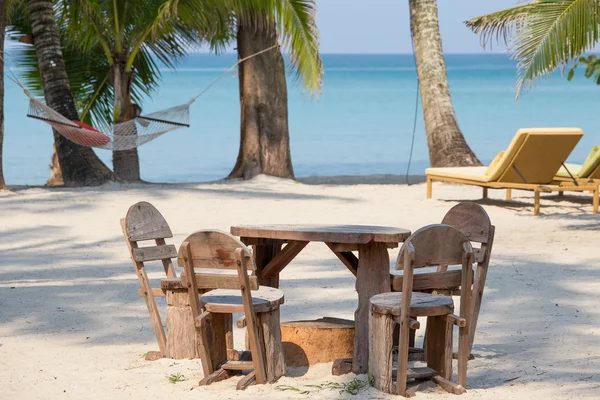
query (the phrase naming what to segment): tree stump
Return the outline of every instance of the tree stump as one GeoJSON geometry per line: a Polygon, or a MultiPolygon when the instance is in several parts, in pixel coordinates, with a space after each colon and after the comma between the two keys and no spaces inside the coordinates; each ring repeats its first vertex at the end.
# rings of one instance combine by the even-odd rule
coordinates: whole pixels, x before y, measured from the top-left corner
{"type": "Polygon", "coordinates": [[[189,301],[189,296],[186,289],[166,290],[167,308],[167,316],[166,320],[167,330],[167,352],[166,357],[176,359],[186,359],[199,358],[198,345],[200,339],[195,327],[189,301]]]}
{"type": "Polygon", "coordinates": [[[349,320],[330,318],[323,318],[315,321],[295,321],[285,322],[281,324],[283,351],[285,358],[285,364],[289,366],[309,366],[318,363],[332,362],[337,359],[352,357],[354,342],[354,322],[349,320]]]}

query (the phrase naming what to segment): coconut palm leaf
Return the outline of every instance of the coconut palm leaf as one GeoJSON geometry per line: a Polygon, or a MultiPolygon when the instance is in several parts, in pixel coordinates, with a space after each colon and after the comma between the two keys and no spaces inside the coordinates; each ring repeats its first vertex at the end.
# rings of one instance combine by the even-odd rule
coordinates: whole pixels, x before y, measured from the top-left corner
{"type": "MultiPolygon", "coordinates": [[[[319,35],[316,23],[316,0],[169,0],[163,6],[162,13],[155,22],[156,28],[166,24],[173,15],[179,15],[185,26],[194,26],[199,22],[205,24],[202,19],[197,19],[198,14],[203,15],[205,20],[209,12],[219,16],[221,30],[216,32],[223,32],[223,27],[231,27],[231,18],[240,18],[250,22],[259,29],[263,19],[256,17],[260,14],[267,15],[273,15],[277,27],[279,39],[289,55],[292,63],[292,68],[295,72],[298,80],[303,82],[307,90],[314,92],[320,90],[322,84],[323,68],[319,52],[319,35]],[[189,16],[196,16],[196,21],[190,20],[189,16]],[[182,13],[184,6],[188,11],[182,13]]],[[[230,33],[228,39],[233,39],[232,30],[224,30],[230,33]]]]}
{"type": "Polygon", "coordinates": [[[245,18],[251,20],[257,11],[270,15],[274,15],[280,41],[288,53],[292,62],[292,67],[296,72],[296,78],[304,83],[306,88],[312,92],[319,91],[322,85],[323,67],[319,52],[319,34],[316,24],[316,0],[230,0],[234,3],[232,7],[238,17],[245,18]],[[252,3],[252,7],[248,7],[248,3],[252,3]]]}
{"type": "Polygon", "coordinates": [[[599,41],[599,0],[537,0],[532,2],[471,19],[465,22],[470,29],[481,36],[484,45],[489,43],[490,39],[504,40],[518,65],[517,98],[526,83],[530,86],[536,78],[547,74],[575,60],[583,53],[591,49],[599,41]]]}

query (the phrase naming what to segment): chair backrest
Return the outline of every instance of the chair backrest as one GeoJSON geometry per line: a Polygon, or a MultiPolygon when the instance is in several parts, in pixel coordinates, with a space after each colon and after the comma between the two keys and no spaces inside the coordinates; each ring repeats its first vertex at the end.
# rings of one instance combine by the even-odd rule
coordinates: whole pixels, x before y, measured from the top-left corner
{"type": "Polygon", "coordinates": [[[583,135],[582,129],[577,128],[528,128],[519,130],[500,161],[489,175],[490,181],[518,183],[541,184],[547,184],[553,181],[554,177],[583,135]]]}
{"type": "Polygon", "coordinates": [[[588,176],[587,176],[583,178],[596,179],[600,179],[600,164],[598,164],[590,173],[588,176]]]}
{"type": "Polygon", "coordinates": [[[147,202],[138,202],[130,207],[125,217],[121,221],[121,225],[126,242],[129,248],[131,257],[138,270],[145,267],[144,263],[151,261],[162,261],[163,267],[168,278],[176,278],[176,273],[173,267],[171,259],[177,256],[177,251],[175,246],[166,244],[165,239],[173,236],[170,228],[166,221],[159,211],[151,204],[147,202]],[[147,241],[154,241],[152,245],[140,247],[140,242],[145,242],[147,241]]]}
{"type": "Polygon", "coordinates": [[[413,287],[413,274],[414,268],[449,265],[461,265],[460,304],[460,316],[470,322],[472,318],[471,311],[472,307],[473,251],[469,239],[457,229],[449,225],[437,224],[423,227],[415,232],[406,240],[401,249],[398,258],[396,268],[403,270],[402,289],[402,304],[410,304],[413,287]]]}
{"type": "Polygon", "coordinates": [[[456,205],[449,210],[444,217],[441,223],[447,225],[454,227],[463,233],[473,244],[478,243],[481,245],[479,248],[473,247],[474,257],[474,261],[478,263],[489,262],[489,258],[493,241],[495,230],[485,209],[479,204],[471,202],[463,202],[456,205]]]}
{"type": "Polygon", "coordinates": [[[473,258],[473,250],[469,239],[461,232],[457,229],[451,226],[442,224],[436,224],[423,227],[412,234],[404,243],[399,253],[395,269],[404,270],[409,263],[412,268],[419,268],[446,265],[462,265],[466,256],[472,264],[473,258]]]}
{"type": "MultiPolygon", "coordinates": [[[[240,282],[237,272],[237,263],[236,250],[241,249],[248,255],[246,265],[248,271],[255,271],[256,267],[253,258],[249,256],[250,252],[246,245],[230,234],[222,231],[208,230],[193,233],[184,240],[179,249],[178,256],[178,265],[186,270],[181,276],[182,284],[187,285],[188,276],[194,275],[197,289],[240,289],[240,282]]],[[[250,290],[258,290],[258,278],[253,274],[249,279],[250,290]]]]}

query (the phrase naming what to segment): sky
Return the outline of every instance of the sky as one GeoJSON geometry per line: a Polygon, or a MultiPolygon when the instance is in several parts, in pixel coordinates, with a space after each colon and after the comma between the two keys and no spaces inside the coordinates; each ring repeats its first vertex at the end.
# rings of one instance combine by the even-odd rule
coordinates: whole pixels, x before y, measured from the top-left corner
{"type": "MultiPolygon", "coordinates": [[[[321,41],[320,52],[325,53],[411,53],[409,14],[408,0],[317,0],[317,24],[319,28],[321,41]]],[[[438,0],[440,27],[444,53],[476,53],[491,52],[481,47],[479,37],[466,28],[463,21],[470,18],[517,5],[519,0],[438,0]]],[[[492,52],[504,52],[506,47],[493,45],[492,52]]]]}
{"type": "MultiPolygon", "coordinates": [[[[412,53],[410,33],[408,0],[317,0],[317,23],[320,33],[320,53],[412,53]]],[[[442,37],[443,49],[446,54],[463,53],[506,52],[505,46],[495,44],[491,49],[482,49],[479,37],[466,28],[464,20],[514,6],[519,3],[519,0],[437,0],[439,11],[440,29],[442,37]]],[[[233,43],[226,51],[235,52],[233,43]]],[[[9,48],[14,45],[8,41],[7,44],[9,48]]],[[[207,49],[199,49],[199,52],[207,52],[207,49]]]]}

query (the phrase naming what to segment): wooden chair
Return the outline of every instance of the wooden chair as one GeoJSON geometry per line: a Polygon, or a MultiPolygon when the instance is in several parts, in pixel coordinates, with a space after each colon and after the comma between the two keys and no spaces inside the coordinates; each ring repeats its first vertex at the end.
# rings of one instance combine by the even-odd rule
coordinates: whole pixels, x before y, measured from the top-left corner
{"type": "MultiPolygon", "coordinates": [[[[442,223],[456,228],[464,234],[472,243],[476,265],[475,274],[473,281],[473,291],[474,295],[471,322],[471,329],[469,335],[469,354],[472,354],[473,343],[484,291],[493,243],[495,230],[486,211],[481,205],[471,202],[462,202],[451,208],[443,218],[442,223]]],[[[413,290],[429,293],[452,295],[460,295],[461,270],[449,271],[447,266],[443,265],[438,267],[436,272],[415,274],[413,278],[413,290]]],[[[402,276],[392,275],[392,291],[402,291],[402,276]]],[[[411,335],[411,346],[414,346],[414,335],[411,335]]],[[[422,354],[422,350],[415,349],[416,353],[422,354]]],[[[420,359],[417,354],[413,359],[420,359]]]]}
{"type": "Polygon", "coordinates": [[[259,287],[258,280],[254,273],[256,266],[249,250],[243,243],[228,233],[217,231],[199,231],[187,237],[180,247],[178,255],[178,264],[184,267],[184,272],[181,276],[182,283],[187,287],[196,328],[200,334],[199,351],[205,377],[200,381],[200,385],[205,385],[228,378],[235,371],[253,371],[237,383],[237,389],[245,389],[249,384],[273,382],[285,373],[279,318],[279,307],[284,301],[283,293],[277,289],[266,287],[259,287]],[[247,346],[251,351],[239,353],[233,349],[232,313],[244,313],[247,330],[247,346]],[[198,296],[198,290],[219,288],[198,296]],[[248,271],[253,272],[249,277],[248,271]]]}
{"type": "Polygon", "coordinates": [[[147,275],[145,263],[151,261],[161,261],[167,278],[177,278],[172,262],[172,258],[177,256],[177,251],[175,245],[166,245],[165,238],[172,238],[172,232],[164,218],[154,206],[147,202],[138,202],[129,208],[125,218],[120,220],[122,229],[140,285],[138,295],[144,297],[149,312],[161,355],[166,357],[167,351],[167,341],[160,315],[155,300],[155,296],[165,296],[165,292],[161,289],[152,287],[147,275]],[[153,245],[143,247],[139,247],[139,242],[154,241],[153,245]]]}
{"type": "Polygon", "coordinates": [[[448,225],[431,225],[420,229],[410,236],[401,248],[396,267],[404,271],[402,293],[393,292],[376,295],[371,298],[369,357],[369,374],[373,376],[375,388],[388,393],[393,393],[409,397],[413,393],[407,390],[407,379],[419,380],[431,378],[442,387],[452,393],[461,394],[465,392],[468,359],[469,329],[471,317],[473,249],[467,237],[457,229],[448,225]],[[454,306],[453,300],[449,297],[417,292],[413,293],[413,270],[417,268],[445,265],[462,265],[461,283],[460,316],[453,315],[454,306]],[[409,356],[409,338],[411,329],[418,329],[419,324],[414,318],[426,315],[428,330],[427,341],[426,368],[408,368],[409,356]],[[452,371],[452,343],[453,325],[459,326],[458,377],[458,384],[451,381],[452,371]],[[395,386],[393,380],[392,358],[394,327],[399,323],[398,365],[395,386]]]}
{"type": "MultiPolygon", "coordinates": [[[[493,244],[495,233],[495,226],[491,224],[490,218],[485,210],[481,205],[471,202],[464,202],[458,204],[451,208],[442,220],[442,224],[453,226],[463,233],[471,242],[472,246],[479,245],[479,247],[473,247],[474,255],[474,261],[476,263],[475,275],[473,281],[473,304],[470,330],[469,337],[469,353],[471,356],[477,324],[482,301],[493,244]]],[[[448,267],[446,266],[437,269],[440,271],[447,271],[448,267]]]]}

